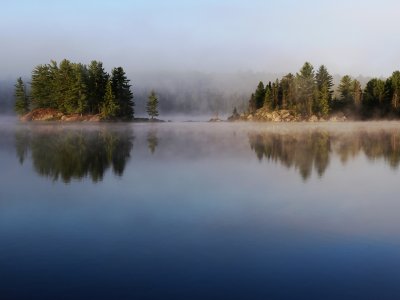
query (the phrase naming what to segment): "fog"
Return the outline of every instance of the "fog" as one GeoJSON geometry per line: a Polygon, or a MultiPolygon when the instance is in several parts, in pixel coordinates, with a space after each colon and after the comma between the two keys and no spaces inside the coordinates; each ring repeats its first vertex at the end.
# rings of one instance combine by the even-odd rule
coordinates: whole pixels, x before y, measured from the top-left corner
{"type": "Polygon", "coordinates": [[[250,0],[192,1],[173,0],[168,2],[155,0],[147,1],[49,1],[7,0],[2,2],[0,14],[0,37],[1,41],[0,58],[0,78],[7,79],[27,75],[36,64],[45,63],[52,59],[59,61],[64,58],[76,61],[87,62],[94,59],[103,61],[108,69],[114,66],[123,66],[130,72],[196,71],[203,72],[227,72],[248,71],[276,73],[286,73],[298,68],[304,61],[311,61],[316,65],[325,64],[334,73],[373,76],[388,76],[399,65],[398,54],[400,42],[395,38],[398,34],[397,13],[400,9],[400,2],[392,0],[378,1],[324,1],[310,0],[298,2],[293,0],[275,1],[250,0]]]}
{"type": "Polygon", "coordinates": [[[144,105],[149,90],[154,89],[160,94],[160,111],[165,114],[177,113],[210,115],[219,113],[227,114],[236,106],[243,111],[246,107],[249,96],[260,80],[266,81],[273,80],[289,72],[296,73],[305,61],[309,61],[316,67],[324,63],[330,72],[337,75],[335,81],[342,75],[349,74],[356,77],[362,74],[363,78],[388,76],[399,67],[398,53],[400,46],[396,12],[400,9],[398,1],[323,1],[309,0],[300,2],[291,0],[277,1],[208,0],[200,1],[88,1],[19,1],[2,1],[0,19],[0,113],[12,111],[12,88],[17,77],[21,76],[28,80],[35,65],[47,63],[51,60],[60,61],[65,58],[77,62],[88,63],[92,60],[102,61],[107,71],[116,66],[123,66],[132,82],[136,103],[136,110],[139,116],[145,114],[144,105]]]}

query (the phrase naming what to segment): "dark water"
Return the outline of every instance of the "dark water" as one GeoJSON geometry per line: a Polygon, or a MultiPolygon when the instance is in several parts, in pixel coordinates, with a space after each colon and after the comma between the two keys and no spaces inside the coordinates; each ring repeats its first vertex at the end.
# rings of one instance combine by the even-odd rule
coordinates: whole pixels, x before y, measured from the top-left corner
{"type": "Polygon", "coordinates": [[[271,125],[184,123],[175,124],[91,125],[84,126],[48,124],[24,125],[2,120],[0,127],[0,299],[400,299],[400,123],[388,123],[271,125]]]}

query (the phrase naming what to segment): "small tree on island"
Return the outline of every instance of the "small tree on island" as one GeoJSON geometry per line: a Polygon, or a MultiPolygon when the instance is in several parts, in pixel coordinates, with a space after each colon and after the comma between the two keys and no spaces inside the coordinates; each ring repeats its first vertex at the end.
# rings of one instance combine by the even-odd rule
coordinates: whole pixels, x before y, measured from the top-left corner
{"type": "Polygon", "coordinates": [[[158,102],[158,97],[154,91],[153,89],[148,97],[146,108],[148,114],[151,118],[152,119],[157,116],[159,115],[158,108],[159,100],[158,102]]]}
{"type": "Polygon", "coordinates": [[[108,80],[106,87],[105,93],[104,100],[101,107],[101,113],[102,117],[106,119],[110,119],[116,117],[119,107],[118,102],[117,104],[115,96],[113,93],[112,88],[112,84],[111,80],[108,80]]]}
{"type": "Polygon", "coordinates": [[[26,91],[25,86],[21,77],[19,77],[16,84],[15,85],[15,111],[18,115],[22,115],[28,112],[29,110],[29,100],[27,94],[26,96],[26,91]]]}

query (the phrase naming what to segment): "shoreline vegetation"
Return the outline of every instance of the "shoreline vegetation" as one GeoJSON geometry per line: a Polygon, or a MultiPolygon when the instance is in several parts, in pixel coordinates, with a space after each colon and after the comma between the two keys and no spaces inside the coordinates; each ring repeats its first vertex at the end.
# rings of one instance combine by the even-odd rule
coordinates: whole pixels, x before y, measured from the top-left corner
{"type": "Polygon", "coordinates": [[[110,75],[104,70],[102,62],[92,61],[88,66],[81,63],[74,63],[64,59],[59,64],[53,60],[48,64],[37,66],[33,69],[29,87],[23,82],[22,78],[18,78],[15,88],[15,110],[21,121],[109,121],[141,121],[162,122],[154,117],[159,116],[158,107],[158,95],[152,90],[148,98],[147,109],[150,118],[134,118],[134,108],[135,104],[130,82],[123,68],[119,67],[113,68],[110,75]]]}
{"type": "Polygon", "coordinates": [[[296,122],[303,121],[316,122],[320,121],[373,120],[381,120],[385,119],[394,120],[400,119],[400,71],[394,71],[390,77],[385,80],[378,78],[371,79],[363,89],[360,82],[347,75],[342,77],[338,86],[334,91],[333,77],[324,65],[320,66],[316,72],[310,63],[306,62],[296,75],[290,73],[275,81],[265,85],[261,80],[254,93],[251,94],[248,104],[248,111],[239,114],[235,107],[232,114],[227,120],[232,121],[255,121],[278,122],[296,122]]]}
{"type": "MultiPolygon", "coordinates": [[[[239,113],[235,107],[232,114],[226,121],[289,122],[306,122],[374,120],[384,119],[395,120],[400,119],[400,71],[395,71],[388,79],[372,78],[363,89],[361,83],[347,75],[343,76],[335,90],[332,76],[323,64],[317,70],[307,61],[295,75],[291,73],[266,84],[260,81],[255,91],[250,96],[247,110],[239,113]]],[[[29,88],[19,77],[15,86],[15,110],[21,121],[43,121],[88,122],[111,121],[164,122],[154,117],[159,116],[159,98],[153,89],[149,95],[146,107],[149,118],[134,118],[134,111],[135,104],[130,82],[122,67],[113,68],[110,74],[105,71],[101,62],[93,61],[88,65],[73,63],[65,59],[59,63],[52,61],[48,64],[36,66],[33,70],[29,88]]],[[[212,122],[224,121],[217,116],[208,120],[212,122]]]]}

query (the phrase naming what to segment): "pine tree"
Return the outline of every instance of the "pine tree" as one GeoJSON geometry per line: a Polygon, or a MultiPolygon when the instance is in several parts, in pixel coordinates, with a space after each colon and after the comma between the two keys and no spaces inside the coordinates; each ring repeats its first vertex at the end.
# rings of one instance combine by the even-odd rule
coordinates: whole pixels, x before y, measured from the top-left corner
{"type": "Polygon", "coordinates": [[[49,65],[37,65],[32,72],[31,87],[31,97],[34,108],[57,108],[57,104],[54,99],[54,94],[53,77],[54,77],[50,69],[49,65]]]}
{"type": "Polygon", "coordinates": [[[338,91],[340,96],[339,100],[340,102],[340,107],[345,107],[352,103],[353,97],[352,98],[353,85],[352,78],[348,75],[344,75],[346,76],[343,76],[338,87],[338,91]]]}
{"type": "Polygon", "coordinates": [[[354,106],[357,112],[358,112],[361,106],[362,96],[362,90],[360,82],[358,80],[354,79],[352,83],[352,95],[354,106]]]}
{"type": "Polygon", "coordinates": [[[249,106],[248,104],[249,109],[249,113],[254,113],[256,110],[257,109],[256,106],[255,98],[254,93],[252,93],[250,98],[249,101],[249,106]]]}
{"type": "Polygon", "coordinates": [[[330,105],[332,98],[333,90],[332,92],[333,81],[333,77],[329,73],[327,69],[324,65],[321,65],[316,74],[317,95],[315,105],[315,110],[320,114],[325,117],[327,117],[330,111],[330,105]]]}
{"type": "Polygon", "coordinates": [[[88,76],[87,83],[89,92],[87,101],[88,111],[93,114],[95,114],[99,112],[101,108],[101,104],[103,100],[105,93],[107,83],[109,79],[109,76],[104,70],[102,62],[92,61],[88,68],[88,76]]]}
{"type": "Polygon", "coordinates": [[[392,110],[396,112],[398,112],[398,111],[400,107],[400,71],[394,71],[390,79],[391,87],[391,102],[392,110]]]}
{"type": "Polygon", "coordinates": [[[28,112],[29,110],[29,104],[28,97],[27,97],[25,85],[21,77],[19,77],[16,84],[15,85],[15,111],[18,115],[22,115],[28,112]]]}
{"type": "Polygon", "coordinates": [[[287,108],[292,109],[294,105],[296,96],[296,91],[295,80],[294,75],[290,73],[288,74],[282,78],[280,85],[281,85],[282,93],[282,108],[285,109],[287,108]]]}
{"type": "Polygon", "coordinates": [[[264,85],[262,81],[260,81],[254,94],[256,106],[256,109],[258,109],[262,107],[264,103],[265,94],[265,90],[264,85]]]}
{"type": "Polygon", "coordinates": [[[158,105],[159,103],[158,98],[155,92],[153,91],[152,90],[150,94],[148,97],[146,108],[148,114],[151,118],[152,119],[157,116],[159,115],[158,109],[158,105]]]}
{"type": "Polygon", "coordinates": [[[296,76],[297,88],[298,92],[297,99],[297,108],[299,112],[306,115],[310,115],[313,113],[312,109],[314,102],[316,85],[315,81],[314,70],[313,66],[307,61],[300,70],[300,71],[296,76]]]}
{"type": "Polygon", "coordinates": [[[113,91],[117,102],[119,106],[119,109],[117,113],[117,117],[127,120],[133,119],[134,115],[134,108],[133,95],[130,89],[131,85],[129,84],[130,80],[127,78],[125,73],[122,67],[113,68],[111,78],[113,91]]]}
{"type": "Polygon", "coordinates": [[[119,107],[114,94],[113,95],[112,84],[110,80],[109,80],[106,86],[106,88],[104,98],[101,109],[101,114],[104,119],[111,119],[117,116],[117,114],[119,107]]]}

